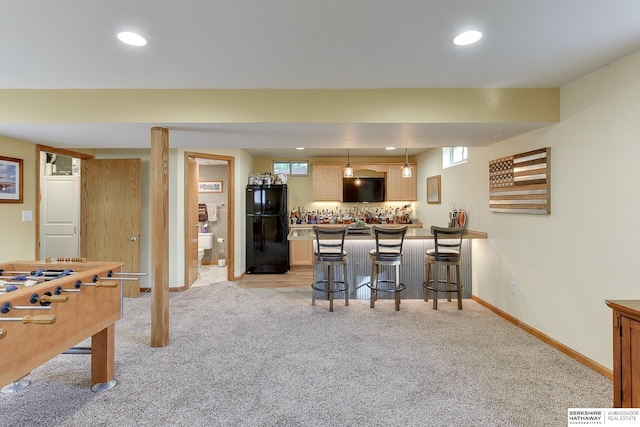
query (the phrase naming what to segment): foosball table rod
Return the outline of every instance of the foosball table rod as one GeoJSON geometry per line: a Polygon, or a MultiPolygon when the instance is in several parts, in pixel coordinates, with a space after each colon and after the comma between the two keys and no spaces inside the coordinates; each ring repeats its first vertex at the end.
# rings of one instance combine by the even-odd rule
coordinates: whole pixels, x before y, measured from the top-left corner
{"type": "Polygon", "coordinates": [[[0,317],[0,323],[5,321],[14,322],[20,322],[24,324],[30,324],[28,323],[37,324],[54,324],[56,320],[56,317],[52,315],[27,315],[20,317],[0,317]]]}
{"type": "Polygon", "coordinates": [[[17,285],[32,286],[37,284],[41,281],[45,281],[45,279],[41,277],[30,279],[25,276],[18,276],[12,277],[8,276],[4,278],[8,278],[12,279],[8,281],[4,280],[0,280],[0,286],[13,285],[17,285]]]}
{"type": "Polygon", "coordinates": [[[41,269],[29,271],[16,271],[10,270],[0,269],[0,275],[27,275],[39,277],[48,276],[64,276],[72,274],[79,274],[71,269],[57,270],[49,270],[41,269]]]}
{"type": "Polygon", "coordinates": [[[106,282],[98,281],[97,276],[94,276],[92,282],[83,282],[78,280],[74,283],[73,288],[63,288],[59,286],[55,288],[54,293],[55,295],[59,295],[64,292],[81,292],[81,287],[84,286],[102,287],[109,288],[114,288],[118,286],[118,283],[112,281],[106,282]]]}
{"type": "Polygon", "coordinates": [[[97,277],[95,275],[94,277],[94,281],[90,282],[81,282],[79,279],[75,284],[76,288],[80,288],[80,286],[92,286],[99,287],[114,288],[118,286],[118,283],[113,281],[110,278],[109,281],[99,281],[97,277]]]}
{"type": "Polygon", "coordinates": [[[0,293],[6,293],[14,291],[18,289],[18,287],[14,284],[8,284],[3,287],[2,286],[4,285],[0,285],[0,293]]]}
{"type": "MultiPolygon", "coordinates": [[[[49,305],[43,306],[15,306],[10,302],[4,302],[0,307],[0,313],[5,314],[9,313],[12,310],[50,310],[53,308],[49,305]]],[[[1,318],[0,316],[0,320],[5,320],[8,318],[1,318]]],[[[25,323],[31,323],[29,322],[22,322],[25,323]]]]}
{"type": "Polygon", "coordinates": [[[32,294],[30,298],[30,303],[34,304],[39,303],[44,306],[48,305],[52,303],[63,303],[68,302],[69,296],[65,295],[53,295],[49,292],[45,292],[42,296],[36,293],[32,294]]]}
{"type": "Polygon", "coordinates": [[[112,277],[112,275],[120,275],[139,276],[146,276],[149,274],[145,272],[114,272],[110,270],[109,270],[107,275],[110,277],[112,277]]]}

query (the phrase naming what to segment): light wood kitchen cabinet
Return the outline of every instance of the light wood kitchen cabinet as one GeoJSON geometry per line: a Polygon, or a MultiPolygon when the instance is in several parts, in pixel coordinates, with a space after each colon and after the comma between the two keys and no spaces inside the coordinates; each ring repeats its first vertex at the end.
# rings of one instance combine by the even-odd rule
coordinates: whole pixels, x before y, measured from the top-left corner
{"type": "Polygon", "coordinates": [[[290,240],[289,243],[290,259],[290,263],[291,267],[311,267],[313,263],[313,240],[290,240]]]}
{"type": "Polygon", "coordinates": [[[417,201],[417,170],[415,164],[411,164],[412,170],[412,177],[408,178],[403,178],[401,175],[401,164],[389,164],[388,166],[386,180],[386,201],[417,201]]]}
{"type": "Polygon", "coordinates": [[[313,164],[313,201],[342,201],[342,191],[343,169],[342,165],[336,165],[330,164],[326,165],[320,164],[313,164]]]}
{"type": "Polygon", "coordinates": [[[640,300],[618,300],[605,302],[613,311],[613,407],[634,408],[640,407],[640,300]]]}
{"type": "MultiPolygon", "coordinates": [[[[401,168],[402,164],[398,163],[389,164],[382,163],[378,164],[353,164],[354,170],[359,171],[371,171],[386,174],[386,201],[417,201],[417,173],[416,164],[411,164],[413,171],[412,177],[408,178],[402,178],[401,173],[401,168]]],[[[313,164],[313,201],[342,201],[343,169],[344,165],[340,164],[313,164]]]]}

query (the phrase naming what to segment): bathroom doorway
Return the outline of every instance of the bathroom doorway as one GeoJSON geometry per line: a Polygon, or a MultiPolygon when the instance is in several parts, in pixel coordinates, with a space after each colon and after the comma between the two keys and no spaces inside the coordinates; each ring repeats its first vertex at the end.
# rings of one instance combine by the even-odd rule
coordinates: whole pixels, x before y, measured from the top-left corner
{"type": "Polygon", "coordinates": [[[234,157],[191,152],[185,154],[185,289],[203,281],[198,278],[214,281],[234,280],[234,248],[233,233],[234,225],[233,216],[234,199],[233,195],[234,187],[233,179],[234,157]]]}

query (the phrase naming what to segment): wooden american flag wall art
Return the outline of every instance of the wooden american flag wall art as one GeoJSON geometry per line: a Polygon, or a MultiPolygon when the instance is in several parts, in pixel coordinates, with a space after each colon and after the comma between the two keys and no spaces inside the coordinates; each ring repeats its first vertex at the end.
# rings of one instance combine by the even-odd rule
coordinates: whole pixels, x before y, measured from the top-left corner
{"type": "Polygon", "coordinates": [[[550,204],[550,149],[548,147],[493,160],[489,162],[489,182],[490,198],[489,203],[491,212],[506,213],[536,214],[548,215],[551,211],[550,204]]]}

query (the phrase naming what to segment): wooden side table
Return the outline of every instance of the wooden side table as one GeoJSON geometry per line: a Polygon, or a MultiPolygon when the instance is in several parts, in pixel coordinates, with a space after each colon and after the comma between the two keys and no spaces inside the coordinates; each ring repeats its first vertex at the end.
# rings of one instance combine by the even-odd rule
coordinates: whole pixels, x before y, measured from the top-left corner
{"type": "Polygon", "coordinates": [[[613,353],[614,407],[635,408],[640,407],[640,300],[606,300],[606,304],[613,310],[613,353]]]}

